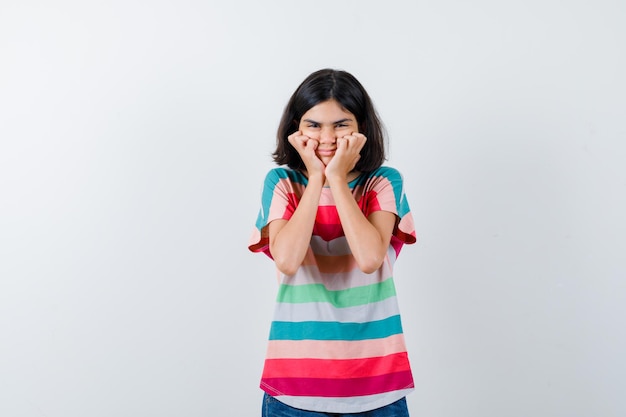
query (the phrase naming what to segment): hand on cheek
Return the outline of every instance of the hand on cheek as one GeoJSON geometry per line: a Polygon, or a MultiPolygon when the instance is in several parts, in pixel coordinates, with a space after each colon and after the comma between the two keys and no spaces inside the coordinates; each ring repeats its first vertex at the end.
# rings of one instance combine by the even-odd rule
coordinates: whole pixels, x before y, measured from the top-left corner
{"type": "Polygon", "coordinates": [[[298,131],[288,136],[288,140],[291,145],[300,153],[305,147],[308,140],[308,137],[302,134],[302,132],[298,131]]]}
{"type": "Polygon", "coordinates": [[[299,130],[288,137],[289,143],[296,149],[302,160],[309,175],[310,176],[318,173],[323,175],[324,169],[325,167],[323,163],[318,157],[315,152],[319,144],[317,140],[311,138],[305,135],[299,130]]]}
{"type": "Polygon", "coordinates": [[[360,157],[360,153],[364,146],[367,138],[362,134],[358,133],[352,133],[337,139],[337,151],[335,156],[327,166],[327,175],[340,175],[345,176],[354,169],[360,157]]]}
{"type": "Polygon", "coordinates": [[[308,139],[305,144],[306,149],[311,151],[311,152],[315,153],[315,151],[319,145],[319,143],[316,139],[308,138],[308,139]]]}

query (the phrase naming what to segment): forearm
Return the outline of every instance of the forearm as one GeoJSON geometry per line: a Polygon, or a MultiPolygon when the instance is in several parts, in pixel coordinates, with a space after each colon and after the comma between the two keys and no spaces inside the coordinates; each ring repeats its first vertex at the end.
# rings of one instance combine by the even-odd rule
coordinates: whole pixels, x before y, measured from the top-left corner
{"type": "Polygon", "coordinates": [[[349,246],[357,264],[361,270],[367,273],[372,273],[380,267],[386,256],[395,218],[390,212],[381,225],[375,225],[363,214],[349,188],[346,182],[341,180],[331,183],[331,188],[343,230],[349,246]]]}
{"type": "Polygon", "coordinates": [[[310,179],[292,216],[288,221],[275,224],[277,225],[270,224],[270,251],[277,267],[280,271],[288,275],[293,275],[303,261],[309,247],[315,220],[321,192],[323,185],[323,180],[314,179],[310,179]]]}

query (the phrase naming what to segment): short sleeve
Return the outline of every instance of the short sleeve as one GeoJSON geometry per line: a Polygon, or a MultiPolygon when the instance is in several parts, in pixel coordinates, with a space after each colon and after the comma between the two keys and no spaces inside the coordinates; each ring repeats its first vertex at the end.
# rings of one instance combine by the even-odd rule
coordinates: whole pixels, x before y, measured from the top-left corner
{"type": "Polygon", "coordinates": [[[269,250],[269,235],[268,226],[271,221],[278,219],[290,219],[297,206],[298,196],[298,185],[303,185],[294,180],[294,173],[284,168],[274,168],[268,172],[265,178],[261,198],[261,204],[253,232],[250,238],[248,247],[251,252],[263,252],[271,258],[269,250]]]}
{"type": "Polygon", "coordinates": [[[392,243],[398,253],[402,244],[412,244],[416,242],[416,236],[413,218],[410,209],[408,201],[405,194],[403,177],[399,171],[394,168],[384,166],[371,173],[365,186],[364,203],[364,212],[366,216],[375,211],[382,210],[391,212],[397,215],[398,219],[392,235],[392,243]]]}

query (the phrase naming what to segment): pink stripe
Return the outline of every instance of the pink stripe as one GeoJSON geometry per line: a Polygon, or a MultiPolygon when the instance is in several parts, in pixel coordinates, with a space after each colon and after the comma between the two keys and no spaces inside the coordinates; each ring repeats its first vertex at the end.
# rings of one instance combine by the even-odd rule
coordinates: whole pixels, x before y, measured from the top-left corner
{"type": "Polygon", "coordinates": [[[283,358],[307,358],[330,359],[349,359],[364,358],[388,355],[401,352],[406,352],[404,335],[400,334],[381,339],[377,339],[358,341],[326,341],[304,340],[300,341],[280,340],[275,340],[269,341],[266,358],[270,359],[283,358]]]}
{"type": "Polygon", "coordinates": [[[265,366],[263,372],[263,379],[280,378],[284,377],[295,378],[314,378],[337,379],[345,378],[348,374],[351,378],[360,378],[378,376],[397,372],[410,370],[407,352],[403,352],[382,357],[337,360],[325,359],[269,359],[265,361],[265,366]]]}
{"type": "MultiPolygon", "coordinates": [[[[378,205],[378,209],[381,210],[390,211],[397,214],[397,208],[395,196],[394,192],[385,192],[381,189],[379,194],[372,190],[373,195],[372,198],[376,200],[376,204],[378,205]]],[[[388,187],[392,187],[391,182],[387,181],[388,187]]]]}
{"type": "Polygon", "coordinates": [[[395,373],[372,377],[360,378],[336,379],[308,378],[272,378],[262,379],[261,386],[267,393],[274,396],[279,395],[304,396],[329,397],[348,397],[369,395],[392,391],[401,390],[414,387],[411,371],[403,371],[395,373]]]}
{"type": "Polygon", "coordinates": [[[295,207],[290,207],[290,204],[297,203],[298,199],[296,195],[294,194],[292,189],[288,180],[282,179],[277,182],[275,188],[281,191],[277,194],[274,190],[275,194],[272,199],[270,204],[269,211],[266,215],[267,223],[271,222],[273,220],[281,218],[289,219],[295,207]]]}
{"type": "Polygon", "coordinates": [[[321,206],[329,206],[329,205],[333,206],[335,205],[333,195],[332,197],[332,192],[329,187],[324,187],[322,190],[319,201],[318,205],[321,206]]]}

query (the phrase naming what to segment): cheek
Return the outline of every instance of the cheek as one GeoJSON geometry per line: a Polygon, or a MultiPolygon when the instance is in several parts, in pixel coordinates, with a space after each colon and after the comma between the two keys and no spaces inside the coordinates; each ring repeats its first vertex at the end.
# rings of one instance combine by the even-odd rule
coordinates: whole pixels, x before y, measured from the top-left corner
{"type": "Polygon", "coordinates": [[[346,136],[351,134],[353,133],[357,133],[359,132],[357,127],[348,127],[350,128],[341,129],[337,131],[337,136],[340,137],[346,136]]]}
{"type": "Polygon", "coordinates": [[[302,132],[303,135],[308,137],[311,138],[316,138],[317,136],[317,132],[313,129],[308,128],[304,126],[302,126],[298,129],[302,132]]]}

